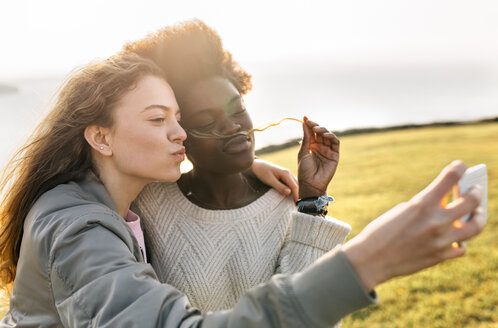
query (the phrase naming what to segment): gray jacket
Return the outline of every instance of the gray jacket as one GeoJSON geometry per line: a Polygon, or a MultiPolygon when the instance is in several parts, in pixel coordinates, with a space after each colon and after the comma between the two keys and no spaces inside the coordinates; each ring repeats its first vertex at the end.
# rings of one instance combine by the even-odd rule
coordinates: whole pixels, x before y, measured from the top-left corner
{"type": "Polygon", "coordinates": [[[0,327],[320,327],[334,324],[347,314],[377,301],[363,289],[344,254],[338,249],[329,253],[304,272],[288,276],[276,275],[270,281],[247,292],[232,310],[202,313],[191,307],[185,295],[169,285],[160,283],[150,265],[144,262],[138,243],[124,220],[115,212],[113,203],[104,187],[92,174],[85,181],[60,185],[42,195],[30,211],[25,221],[20,257],[10,302],[10,310],[0,323],[0,327]]]}

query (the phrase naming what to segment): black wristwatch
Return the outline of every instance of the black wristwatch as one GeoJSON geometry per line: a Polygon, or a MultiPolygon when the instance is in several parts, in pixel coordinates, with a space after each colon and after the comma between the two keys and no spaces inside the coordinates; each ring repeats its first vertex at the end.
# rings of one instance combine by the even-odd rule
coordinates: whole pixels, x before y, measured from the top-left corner
{"type": "Polygon", "coordinates": [[[332,196],[325,195],[318,197],[309,197],[298,200],[296,203],[297,208],[299,212],[308,214],[319,215],[323,217],[327,216],[328,210],[328,206],[329,202],[333,202],[334,198],[332,196]]]}

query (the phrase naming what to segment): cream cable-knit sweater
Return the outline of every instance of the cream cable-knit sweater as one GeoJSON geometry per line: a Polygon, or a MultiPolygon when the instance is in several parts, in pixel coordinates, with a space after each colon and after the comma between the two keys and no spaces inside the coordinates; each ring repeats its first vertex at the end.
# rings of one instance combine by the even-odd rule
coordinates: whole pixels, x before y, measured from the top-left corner
{"type": "Polygon", "coordinates": [[[239,209],[227,210],[207,210],[193,204],[183,195],[176,183],[155,183],[148,185],[135,201],[134,208],[141,216],[144,226],[148,256],[152,265],[161,281],[172,285],[187,295],[192,305],[203,311],[210,311],[231,308],[248,289],[269,280],[274,273],[293,273],[301,270],[313,262],[327,251],[344,241],[351,229],[348,224],[333,218],[323,218],[296,212],[292,198],[284,196],[272,189],[250,204],[239,209]]]}

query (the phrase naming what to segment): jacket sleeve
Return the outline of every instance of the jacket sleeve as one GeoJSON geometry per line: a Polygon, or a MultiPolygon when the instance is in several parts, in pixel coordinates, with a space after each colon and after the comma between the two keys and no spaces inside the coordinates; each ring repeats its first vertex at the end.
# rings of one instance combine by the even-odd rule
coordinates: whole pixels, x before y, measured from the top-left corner
{"type": "Polygon", "coordinates": [[[344,243],[345,239],[351,230],[351,225],[332,217],[327,217],[315,216],[294,211],[291,216],[290,232],[279,255],[278,265],[275,271],[277,273],[292,274],[302,270],[310,265],[327,252],[331,250],[338,245],[344,243]]]}
{"type": "Polygon", "coordinates": [[[138,261],[129,243],[132,238],[127,230],[99,221],[89,221],[84,224],[71,224],[55,237],[50,250],[49,270],[51,286],[57,311],[65,327],[264,327],[316,327],[333,324],[346,314],[377,301],[364,291],[352,271],[345,256],[339,250],[329,254],[305,272],[291,276],[277,275],[269,282],[251,290],[244,295],[233,309],[219,312],[202,313],[191,307],[185,295],[171,286],[159,283],[151,266],[138,261]]]}

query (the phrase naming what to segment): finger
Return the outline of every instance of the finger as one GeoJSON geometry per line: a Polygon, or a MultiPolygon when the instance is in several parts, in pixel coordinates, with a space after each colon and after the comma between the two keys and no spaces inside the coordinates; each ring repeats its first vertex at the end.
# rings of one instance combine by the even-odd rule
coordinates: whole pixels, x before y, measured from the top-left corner
{"type": "Polygon", "coordinates": [[[312,129],[316,126],[317,126],[319,125],[315,122],[311,120],[310,120],[306,117],[305,116],[306,121],[305,123],[312,129]]]}
{"type": "Polygon", "coordinates": [[[313,154],[317,155],[320,159],[332,161],[338,161],[339,159],[339,153],[328,147],[323,144],[315,143],[314,143],[310,145],[310,150],[311,150],[313,154]]]}
{"type": "Polygon", "coordinates": [[[458,198],[449,204],[444,211],[448,214],[447,218],[452,221],[456,218],[460,218],[469,213],[473,212],[479,205],[481,201],[482,197],[482,189],[478,186],[473,186],[466,194],[458,198]]]}
{"type": "Polygon", "coordinates": [[[479,234],[483,229],[485,225],[484,211],[480,207],[473,212],[472,220],[466,222],[454,221],[459,223],[458,224],[454,224],[451,229],[447,237],[449,243],[454,241],[460,243],[466,241],[479,234]]]}
{"type": "Polygon", "coordinates": [[[324,144],[329,146],[333,150],[337,152],[339,152],[339,150],[340,142],[338,138],[335,134],[331,132],[328,132],[323,134],[324,142],[324,144]]]}
{"type": "Polygon", "coordinates": [[[440,251],[439,258],[440,256],[440,261],[438,262],[442,262],[446,260],[452,259],[463,256],[465,254],[466,250],[466,246],[464,245],[459,244],[456,242],[451,242],[444,250],[440,251]]]}
{"type": "Polygon", "coordinates": [[[312,132],[312,138],[311,142],[316,142],[316,136],[313,130],[315,126],[316,127],[319,126],[317,123],[308,119],[306,123],[310,128],[312,132]]]}
{"type": "Polygon", "coordinates": [[[440,204],[443,198],[458,181],[462,176],[466,170],[466,166],[463,162],[459,161],[454,161],[443,169],[436,179],[435,179],[417,196],[421,197],[426,198],[431,202],[436,202],[440,204]]]}
{"type": "Polygon", "coordinates": [[[329,131],[325,128],[321,126],[315,126],[313,129],[313,131],[315,135],[315,141],[318,143],[323,143],[323,134],[329,131]]]}
{"type": "Polygon", "coordinates": [[[447,207],[448,206],[448,202],[450,194],[449,192],[447,193],[446,193],[444,197],[442,199],[440,203],[441,203],[441,208],[443,208],[443,209],[447,207]]]}
{"type": "Polygon", "coordinates": [[[325,134],[322,134],[322,140],[324,145],[330,148],[332,145],[330,139],[326,137],[327,133],[323,133],[325,134]]]}
{"type": "Polygon", "coordinates": [[[284,183],[282,181],[275,179],[275,181],[273,181],[271,185],[272,185],[274,189],[275,189],[280,193],[286,196],[290,195],[292,193],[292,189],[284,183]]]}
{"type": "Polygon", "coordinates": [[[287,172],[287,173],[281,175],[280,179],[289,189],[290,187],[290,192],[296,202],[298,199],[298,183],[297,179],[293,174],[288,171],[287,172]]]}
{"type": "Polygon", "coordinates": [[[329,131],[327,131],[327,132],[323,134],[323,137],[328,139],[329,140],[331,144],[340,144],[340,141],[338,137],[333,132],[329,131]]]}
{"type": "Polygon", "coordinates": [[[306,116],[305,115],[303,118],[303,138],[301,144],[300,149],[298,153],[298,158],[301,158],[306,155],[309,154],[310,150],[310,145],[312,141],[314,141],[313,133],[312,131],[313,125],[310,126],[310,122],[306,116]]]}

